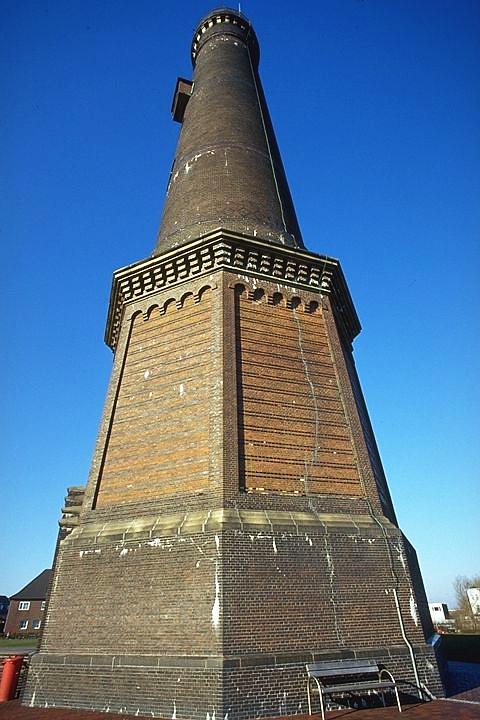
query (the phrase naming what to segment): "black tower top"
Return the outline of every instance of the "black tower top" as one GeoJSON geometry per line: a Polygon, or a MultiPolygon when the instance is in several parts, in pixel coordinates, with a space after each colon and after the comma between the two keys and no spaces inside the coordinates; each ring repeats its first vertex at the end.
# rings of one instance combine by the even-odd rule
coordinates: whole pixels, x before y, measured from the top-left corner
{"type": "Polygon", "coordinates": [[[241,13],[228,9],[211,11],[200,23],[192,41],[193,82],[178,80],[173,107],[174,118],[183,123],[170,178],[155,255],[185,244],[219,228],[241,233],[279,244],[302,248],[303,244],[285,174],[258,73],[259,47],[253,27],[241,13]]]}

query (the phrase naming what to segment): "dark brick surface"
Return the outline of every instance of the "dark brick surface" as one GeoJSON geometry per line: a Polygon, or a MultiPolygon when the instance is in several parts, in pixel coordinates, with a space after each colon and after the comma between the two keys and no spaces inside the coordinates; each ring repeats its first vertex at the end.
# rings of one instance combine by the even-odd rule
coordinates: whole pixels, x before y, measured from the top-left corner
{"type": "Polygon", "coordinates": [[[257,236],[278,243],[302,247],[301,236],[257,70],[253,63],[246,39],[249,31],[232,34],[232,24],[216,24],[202,36],[202,47],[196,60],[193,94],[188,102],[169,185],[156,252],[161,252],[220,227],[257,236]]]}

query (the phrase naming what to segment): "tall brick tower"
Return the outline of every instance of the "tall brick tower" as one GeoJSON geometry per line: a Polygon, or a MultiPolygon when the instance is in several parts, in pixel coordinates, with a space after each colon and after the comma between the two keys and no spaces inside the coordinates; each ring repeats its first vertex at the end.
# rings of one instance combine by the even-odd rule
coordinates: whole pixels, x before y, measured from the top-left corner
{"type": "Polygon", "coordinates": [[[442,692],[435,655],[427,640],[431,632],[425,595],[414,551],[399,530],[353,361],[351,343],[361,328],[338,260],[305,251],[258,75],[259,47],[252,26],[241,13],[224,9],[210,13],[199,25],[192,42],[193,80],[177,82],[172,114],[182,125],[156,249],[150,258],[115,272],[105,339],[114,352],[114,364],[99,435],[78,525],[60,544],[42,644],[32,661],[24,703],[81,707],[176,718],[250,718],[306,711],[304,663],[313,659],[374,658],[412,686],[424,684],[436,695],[442,692]]]}

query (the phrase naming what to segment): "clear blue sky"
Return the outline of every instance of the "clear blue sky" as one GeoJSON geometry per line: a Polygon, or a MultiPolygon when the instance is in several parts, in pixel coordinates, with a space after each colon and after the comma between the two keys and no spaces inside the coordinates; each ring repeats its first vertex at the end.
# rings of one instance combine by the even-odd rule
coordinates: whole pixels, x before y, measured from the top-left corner
{"type": "MultiPolygon", "coordinates": [[[[355,344],[355,356],[401,527],[417,549],[429,598],[451,602],[454,576],[479,573],[479,307],[478,298],[480,203],[480,5],[477,0],[311,0],[301,3],[247,1],[241,7],[253,22],[261,43],[261,74],[305,241],[311,250],[340,258],[364,329],[355,344]]],[[[178,132],[168,113],[177,75],[190,77],[189,45],[196,21],[214,5],[202,2],[159,2],[155,0],[3,0],[1,5],[2,189],[0,201],[3,277],[1,379],[1,525],[0,594],[12,594],[51,562],[65,486],[85,483],[112,361],[103,336],[112,270],[148,256],[153,248],[178,132]]]]}

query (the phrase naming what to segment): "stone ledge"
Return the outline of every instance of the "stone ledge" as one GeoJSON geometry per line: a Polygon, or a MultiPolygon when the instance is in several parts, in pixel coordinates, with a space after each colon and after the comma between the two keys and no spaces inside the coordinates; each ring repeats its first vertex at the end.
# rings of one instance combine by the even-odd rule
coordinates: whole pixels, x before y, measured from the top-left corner
{"type": "Polygon", "coordinates": [[[359,515],[259,510],[220,508],[208,511],[203,510],[186,513],[138,518],[133,522],[127,519],[96,522],[85,522],[80,526],[75,528],[62,543],[65,547],[72,544],[89,546],[104,543],[118,542],[151,541],[208,532],[232,531],[255,532],[291,532],[298,535],[317,530],[323,532],[328,528],[360,535],[362,530],[367,528],[378,527],[378,521],[386,529],[398,530],[384,517],[373,518],[368,515],[359,515]]]}
{"type": "MultiPolygon", "coordinates": [[[[409,649],[405,646],[394,645],[389,647],[366,648],[337,650],[317,650],[282,653],[259,653],[242,655],[204,656],[119,655],[73,654],[63,655],[52,653],[38,653],[32,656],[31,663],[35,665],[60,665],[71,666],[120,668],[125,667],[141,669],[145,671],[166,668],[186,668],[194,670],[229,670],[256,667],[275,667],[287,665],[297,665],[317,661],[352,659],[378,659],[389,657],[409,656],[409,649]]],[[[416,655],[429,655],[431,649],[427,646],[416,646],[414,650],[416,655]]]]}

